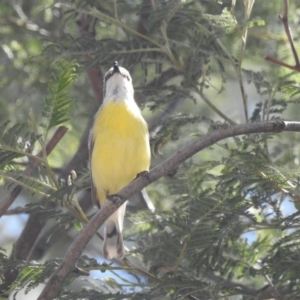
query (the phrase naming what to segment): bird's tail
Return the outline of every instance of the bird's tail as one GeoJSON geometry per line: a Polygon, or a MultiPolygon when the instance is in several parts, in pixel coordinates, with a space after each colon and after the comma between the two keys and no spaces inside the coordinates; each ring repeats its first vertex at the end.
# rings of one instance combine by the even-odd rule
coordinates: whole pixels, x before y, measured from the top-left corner
{"type": "Polygon", "coordinates": [[[122,206],[107,219],[105,223],[104,235],[103,252],[105,258],[109,259],[116,258],[120,258],[124,257],[125,253],[122,233],[123,227],[123,223],[126,207],[126,201],[122,206]]]}

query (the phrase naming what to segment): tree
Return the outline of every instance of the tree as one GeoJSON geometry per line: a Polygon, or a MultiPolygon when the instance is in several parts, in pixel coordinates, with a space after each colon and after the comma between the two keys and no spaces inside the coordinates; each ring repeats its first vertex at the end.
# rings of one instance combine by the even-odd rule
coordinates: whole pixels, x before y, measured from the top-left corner
{"type": "Polygon", "coordinates": [[[22,5],[6,2],[1,6],[3,44],[1,78],[1,104],[0,150],[2,197],[0,216],[27,213],[28,218],[22,232],[11,249],[1,252],[2,296],[24,297],[20,289],[38,291],[39,299],[299,299],[298,265],[299,239],[298,153],[297,149],[300,127],[298,120],[299,82],[299,60],[289,28],[296,22],[296,4],[285,1],[195,1],[126,1],[122,0],[59,2],[54,5],[50,0],[27,1],[22,5]],[[96,211],[91,210],[87,139],[95,111],[102,102],[102,75],[116,60],[132,73],[135,89],[135,97],[148,121],[153,153],[152,170],[148,176],[140,177],[119,193],[115,200],[96,211]],[[125,233],[130,250],[125,258],[112,264],[101,260],[100,233],[85,247],[105,218],[133,193],[125,233]],[[99,270],[109,278],[94,282],[88,275],[91,270],[99,270]],[[275,18],[277,12],[282,12],[280,24],[275,18]],[[9,207],[17,200],[20,206],[9,207]],[[147,191],[139,192],[146,185],[147,191]]]}

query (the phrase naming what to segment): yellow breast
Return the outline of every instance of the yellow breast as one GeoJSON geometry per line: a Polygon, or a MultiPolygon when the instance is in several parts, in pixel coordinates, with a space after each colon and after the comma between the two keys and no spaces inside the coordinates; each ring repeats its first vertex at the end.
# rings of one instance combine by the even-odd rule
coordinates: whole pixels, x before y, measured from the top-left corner
{"type": "Polygon", "coordinates": [[[93,139],[94,145],[91,160],[92,179],[97,190],[98,198],[101,204],[106,201],[106,195],[117,193],[134,179],[140,172],[149,170],[150,160],[150,155],[149,138],[147,125],[142,116],[139,109],[135,103],[117,102],[107,102],[99,111],[95,119],[95,123],[93,129],[93,139]]]}

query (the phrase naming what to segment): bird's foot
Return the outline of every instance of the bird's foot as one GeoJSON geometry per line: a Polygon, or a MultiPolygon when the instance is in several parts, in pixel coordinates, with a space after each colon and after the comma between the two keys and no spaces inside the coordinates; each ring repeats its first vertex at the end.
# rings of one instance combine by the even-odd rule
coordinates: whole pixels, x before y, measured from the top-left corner
{"type": "Polygon", "coordinates": [[[146,177],[150,183],[152,182],[150,177],[150,173],[147,171],[143,171],[139,173],[138,173],[135,179],[139,178],[140,177],[146,177]]]}
{"type": "Polygon", "coordinates": [[[118,207],[120,207],[123,203],[120,204],[120,201],[124,200],[124,199],[121,195],[117,194],[110,194],[112,195],[108,195],[106,196],[107,200],[108,200],[112,202],[118,207]]]}

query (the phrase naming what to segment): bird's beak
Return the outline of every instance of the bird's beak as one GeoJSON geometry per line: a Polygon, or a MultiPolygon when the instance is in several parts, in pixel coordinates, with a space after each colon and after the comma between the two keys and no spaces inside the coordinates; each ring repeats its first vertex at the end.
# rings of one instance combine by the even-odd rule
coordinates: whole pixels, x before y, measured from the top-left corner
{"type": "Polygon", "coordinates": [[[119,73],[120,73],[119,66],[118,68],[118,64],[119,63],[115,62],[113,67],[113,71],[112,74],[119,73]]]}

